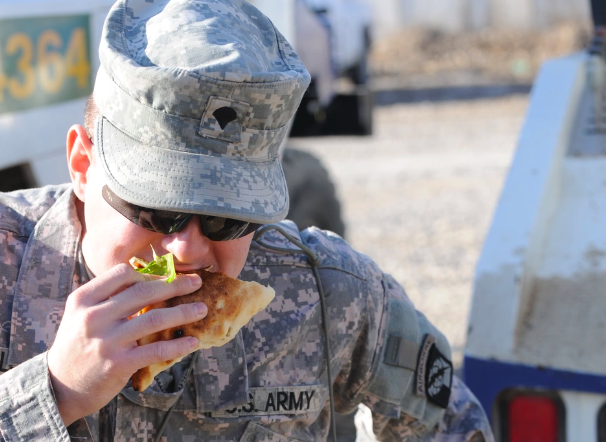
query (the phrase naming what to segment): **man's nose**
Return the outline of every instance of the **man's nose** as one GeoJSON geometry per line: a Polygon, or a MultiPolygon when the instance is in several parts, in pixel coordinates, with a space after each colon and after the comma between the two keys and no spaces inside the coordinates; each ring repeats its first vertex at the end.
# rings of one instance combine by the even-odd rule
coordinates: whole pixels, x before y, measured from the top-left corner
{"type": "Polygon", "coordinates": [[[177,262],[186,263],[194,263],[204,256],[210,249],[210,240],[204,236],[201,229],[200,216],[194,216],[185,226],[181,231],[172,234],[164,235],[161,242],[164,249],[173,254],[177,262]]]}

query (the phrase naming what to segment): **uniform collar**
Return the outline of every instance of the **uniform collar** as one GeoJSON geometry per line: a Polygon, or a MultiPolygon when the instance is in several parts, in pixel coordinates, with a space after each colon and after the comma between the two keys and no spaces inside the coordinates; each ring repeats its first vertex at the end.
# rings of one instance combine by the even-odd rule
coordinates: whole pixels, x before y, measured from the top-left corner
{"type": "Polygon", "coordinates": [[[18,279],[14,291],[11,334],[8,362],[10,366],[15,366],[47,350],[54,340],[65,308],[65,303],[75,284],[74,274],[77,253],[81,232],[81,225],[76,212],[75,195],[71,187],[59,197],[55,203],[36,225],[25,249],[18,279]]]}

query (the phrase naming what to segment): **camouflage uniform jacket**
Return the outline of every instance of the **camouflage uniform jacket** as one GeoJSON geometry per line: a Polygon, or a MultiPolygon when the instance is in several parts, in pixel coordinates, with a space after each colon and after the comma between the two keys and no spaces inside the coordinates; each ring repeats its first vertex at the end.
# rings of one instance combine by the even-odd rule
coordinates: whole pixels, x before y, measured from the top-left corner
{"type": "MultiPolygon", "coordinates": [[[[182,378],[191,356],[160,375],[146,391],[137,394],[129,385],[103,409],[65,428],[60,417],[49,380],[46,352],[52,343],[63,314],[65,301],[72,291],[90,279],[80,252],[80,227],[70,186],[60,186],[0,195],[0,324],[4,325],[0,340],[0,348],[7,349],[9,370],[0,375],[0,441],[152,441],[168,409],[176,402],[162,441],[326,441],[330,418],[328,384],[319,291],[309,257],[277,231],[269,231],[262,236],[263,243],[289,251],[272,251],[254,241],[241,278],[272,286],[276,291],[276,299],[241,330],[236,339],[222,347],[202,351],[188,380],[182,378]]],[[[319,272],[325,295],[336,411],[349,412],[362,403],[372,410],[372,433],[385,440],[459,442],[493,440],[486,418],[475,398],[457,378],[452,379],[449,399],[443,408],[414,393],[415,370],[424,336],[431,333],[443,358],[450,358],[448,343],[411,304],[401,287],[365,256],[355,252],[339,237],[312,229],[299,234],[292,222],[279,224],[313,250],[321,260],[319,272]],[[398,335],[406,352],[388,355],[389,339],[398,335]]]]}

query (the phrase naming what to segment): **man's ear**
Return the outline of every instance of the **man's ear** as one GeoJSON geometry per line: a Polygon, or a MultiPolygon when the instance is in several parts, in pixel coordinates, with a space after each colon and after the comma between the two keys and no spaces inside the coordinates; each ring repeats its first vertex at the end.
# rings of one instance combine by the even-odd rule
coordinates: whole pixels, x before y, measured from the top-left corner
{"type": "Polygon", "coordinates": [[[87,175],[93,161],[93,145],[87,134],[85,129],[80,125],[73,125],[69,130],[67,136],[67,161],[70,174],[76,196],[83,202],[85,199],[85,190],[88,182],[87,175]]]}

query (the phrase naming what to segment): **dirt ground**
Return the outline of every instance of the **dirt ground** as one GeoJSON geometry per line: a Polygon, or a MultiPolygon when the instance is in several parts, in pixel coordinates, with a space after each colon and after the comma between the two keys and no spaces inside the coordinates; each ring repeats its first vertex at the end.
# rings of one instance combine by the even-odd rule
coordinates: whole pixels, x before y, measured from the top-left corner
{"type": "Polygon", "coordinates": [[[374,46],[370,61],[371,71],[378,87],[395,82],[399,87],[416,87],[491,84],[499,83],[512,84],[530,84],[544,60],[564,56],[587,46],[590,40],[589,23],[568,22],[540,31],[501,31],[488,29],[480,32],[460,33],[454,35],[426,29],[407,29],[377,42],[374,46]]]}

